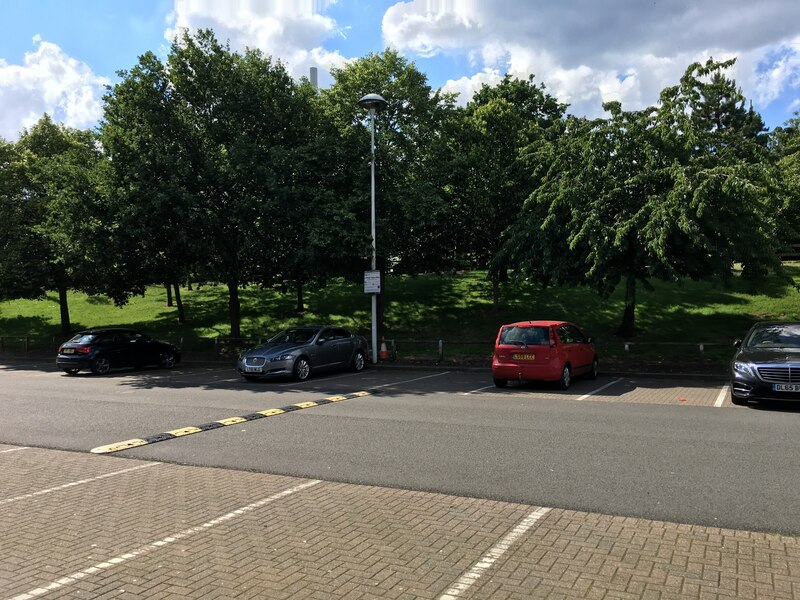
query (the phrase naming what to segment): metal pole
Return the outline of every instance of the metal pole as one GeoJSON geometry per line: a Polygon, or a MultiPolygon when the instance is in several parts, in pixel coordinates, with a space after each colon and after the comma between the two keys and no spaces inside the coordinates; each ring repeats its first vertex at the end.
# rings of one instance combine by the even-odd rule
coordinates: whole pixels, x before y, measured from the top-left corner
{"type": "MultiPolygon", "coordinates": [[[[375,172],[375,118],[376,112],[375,108],[370,108],[371,132],[371,225],[372,247],[372,270],[375,271],[377,267],[376,242],[376,195],[375,172]]],[[[371,302],[372,314],[372,329],[371,333],[372,341],[372,360],[373,364],[378,364],[377,331],[377,294],[373,293],[371,302]]]]}

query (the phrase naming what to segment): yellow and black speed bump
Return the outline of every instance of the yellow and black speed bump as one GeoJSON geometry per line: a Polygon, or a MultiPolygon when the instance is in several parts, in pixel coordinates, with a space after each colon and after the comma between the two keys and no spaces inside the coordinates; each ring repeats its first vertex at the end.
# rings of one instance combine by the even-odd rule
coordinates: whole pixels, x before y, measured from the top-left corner
{"type": "Polygon", "coordinates": [[[163,441],[174,439],[192,434],[255,420],[263,418],[342,401],[353,398],[376,394],[378,390],[360,391],[347,394],[332,396],[320,400],[297,403],[279,408],[272,408],[240,416],[231,417],[195,426],[189,426],[145,437],[132,439],[93,448],[91,453],[103,454],[116,452],[163,441]]]}

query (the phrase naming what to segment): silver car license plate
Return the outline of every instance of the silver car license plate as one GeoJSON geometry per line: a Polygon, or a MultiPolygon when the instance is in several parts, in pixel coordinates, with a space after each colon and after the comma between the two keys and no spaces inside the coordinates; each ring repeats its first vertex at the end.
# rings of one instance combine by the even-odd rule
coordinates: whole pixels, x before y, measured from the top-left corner
{"type": "Polygon", "coordinates": [[[772,384],[773,391],[792,392],[800,392],[800,384],[772,384]]]}
{"type": "Polygon", "coordinates": [[[245,372],[252,373],[259,373],[263,372],[263,368],[261,367],[247,366],[245,368],[245,372]]]}

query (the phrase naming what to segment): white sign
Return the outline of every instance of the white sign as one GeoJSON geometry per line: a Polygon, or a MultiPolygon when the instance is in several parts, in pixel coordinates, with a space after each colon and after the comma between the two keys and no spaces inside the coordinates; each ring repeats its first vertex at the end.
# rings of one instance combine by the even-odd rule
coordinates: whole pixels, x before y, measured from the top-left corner
{"type": "Polygon", "coordinates": [[[364,271],[364,293],[369,294],[379,294],[381,290],[380,287],[380,271],[377,270],[373,271],[364,271]]]}

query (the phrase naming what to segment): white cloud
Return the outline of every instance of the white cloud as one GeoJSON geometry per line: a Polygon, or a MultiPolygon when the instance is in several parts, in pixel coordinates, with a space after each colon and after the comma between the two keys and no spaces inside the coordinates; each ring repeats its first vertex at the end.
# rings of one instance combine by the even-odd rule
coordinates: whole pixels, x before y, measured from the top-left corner
{"type": "Polygon", "coordinates": [[[9,139],[16,139],[23,128],[31,127],[46,111],[54,120],[76,128],[92,127],[102,115],[101,98],[108,80],[95,74],[87,65],[66,55],[57,45],[44,41],[37,35],[32,40],[38,46],[34,52],[26,53],[22,65],[14,65],[0,59],[0,136],[9,139]]]}
{"type": "Polygon", "coordinates": [[[489,70],[525,78],[531,73],[562,101],[570,104],[569,112],[594,116],[600,114],[603,101],[620,100],[626,109],[637,109],[657,102],[660,90],[669,85],[675,85],[690,62],[739,57],[732,74],[748,96],[764,107],[788,91],[800,89],[800,2],[735,0],[677,0],[643,3],[639,0],[619,0],[611,5],[593,0],[572,0],[568,2],[551,2],[547,0],[410,0],[392,5],[383,16],[383,33],[386,43],[402,51],[424,56],[445,55],[466,57],[477,71],[473,76],[446,82],[445,89],[463,91],[477,89],[489,70]]]}
{"type": "Polygon", "coordinates": [[[165,37],[170,43],[181,30],[187,29],[191,32],[197,29],[212,28],[218,40],[224,43],[229,40],[232,49],[257,48],[283,63],[291,75],[297,78],[309,75],[310,67],[314,66],[323,70],[320,84],[324,83],[325,74],[333,67],[343,66],[346,61],[339,53],[325,50],[322,45],[325,40],[341,33],[335,21],[321,13],[333,2],[329,0],[274,0],[267,2],[256,0],[175,0],[174,9],[168,19],[169,26],[165,32],[165,37]]]}

